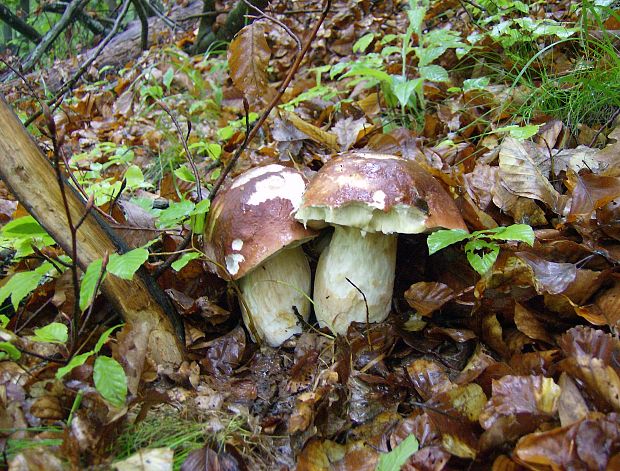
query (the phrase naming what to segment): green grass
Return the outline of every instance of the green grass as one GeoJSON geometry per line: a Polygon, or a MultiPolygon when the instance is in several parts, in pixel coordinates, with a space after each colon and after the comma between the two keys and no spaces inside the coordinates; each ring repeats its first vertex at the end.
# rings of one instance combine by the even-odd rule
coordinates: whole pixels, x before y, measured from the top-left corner
{"type": "MultiPolygon", "coordinates": [[[[13,459],[16,455],[25,450],[37,447],[56,447],[62,445],[64,439],[60,438],[34,439],[30,437],[28,438],[11,438],[7,439],[5,449],[3,454],[0,458],[0,467],[5,465],[13,459]]],[[[32,427],[25,429],[0,429],[0,434],[12,434],[16,432],[38,433],[47,432],[56,432],[61,433],[63,429],[58,427],[32,427]]]]}

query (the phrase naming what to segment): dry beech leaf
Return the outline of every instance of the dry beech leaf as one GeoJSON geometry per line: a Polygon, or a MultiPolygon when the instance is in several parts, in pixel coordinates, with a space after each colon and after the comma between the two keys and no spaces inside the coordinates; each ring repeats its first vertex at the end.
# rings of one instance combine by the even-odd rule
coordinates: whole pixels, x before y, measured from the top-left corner
{"type": "Polygon", "coordinates": [[[412,285],[404,294],[406,300],[411,307],[424,316],[428,316],[443,306],[447,302],[454,298],[454,292],[450,287],[442,283],[436,282],[419,282],[412,285]]]}
{"type": "Polygon", "coordinates": [[[550,419],[557,411],[557,407],[561,390],[559,386],[550,378],[539,376],[516,376],[508,375],[498,380],[493,381],[491,398],[487,403],[480,417],[479,421],[483,428],[488,429],[501,417],[515,417],[524,415],[539,416],[550,419]]]}
{"type": "Polygon", "coordinates": [[[550,344],[552,344],[553,340],[548,333],[543,323],[539,320],[536,317],[531,311],[519,303],[515,303],[514,320],[517,329],[532,339],[536,340],[540,340],[550,344]]]}
{"type": "Polygon", "coordinates": [[[448,391],[439,394],[433,397],[432,402],[439,405],[443,409],[447,411],[453,411],[457,412],[472,422],[478,422],[479,417],[485,406],[487,398],[479,384],[471,383],[464,386],[458,386],[448,391]]]}
{"type": "Polygon", "coordinates": [[[564,292],[575,279],[577,270],[576,265],[569,263],[563,263],[549,262],[535,255],[528,252],[518,252],[515,254],[531,268],[534,275],[534,281],[537,291],[541,294],[545,292],[552,294],[559,294],[564,292]]]}
{"type": "Polygon", "coordinates": [[[574,222],[581,218],[589,218],[592,213],[596,210],[603,207],[615,199],[620,196],[620,177],[612,177],[589,174],[580,175],[569,171],[567,185],[572,189],[571,196],[570,212],[567,218],[568,222],[574,222]]]}
{"type": "Polygon", "coordinates": [[[614,369],[610,366],[605,365],[601,359],[584,355],[567,359],[561,363],[565,371],[585,383],[588,392],[592,397],[598,408],[606,411],[611,410],[616,411],[620,411],[620,379],[614,369]]]}
{"type": "Polygon", "coordinates": [[[582,395],[574,381],[566,373],[562,373],[560,377],[559,384],[561,391],[558,406],[558,412],[560,419],[560,424],[564,427],[576,422],[587,417],[589,409],[582,395]]]}
{"type": "Polygon", "coordinates": [[[410,457],[408,461],[401,467],[401,471],[440,471],[444,469],[451,456],[451,455],[440,446],[428,446],[420,449],[410,457]]]}
{"type": "Polygon", "coordinates": [[[535,469],[546,469],[540,466],[550,467],[554,470],[575,469],[609,470],[618,468],[607,467],[609,461],[612,456],[620,451],[620,417],[616,413],[612,413],[597,419],[585,419],[567,427],[557,428],[541,433],[533,433],[522,438],[515,448],[515,454],[523,462],[535,469]]]}
{"type": "Polygon", "coordinates": [[[507,136],[501,146],[499,154],[499,174],[502,182],[510,192],[516,195],[529,198],[537,199],[543,202],[556,212],[561,208],[561,196],[553,187],[547,178],[548,170],[543,169],[543,163],[549,161],[548,156],[543,154],[537,147],[530,143],[523,142],[507,136]]]}
{"type": "Polygon", "coordinates": [[[269,87],[267,70],[271,53],[266,39],[265,28],[263,22],[257,21],[243,28],[236,36],[230,44],[228,51],[228,63],[230,71],[230,76],[236,88],[241,91],[251,104],[262,104],[268,101],[273,89],[269,87]]]}
{"type": "Polygon", "coordinates": [[[361,118],[356,120],[352,117],[347,117],[336,122],[330,132],[336,135],[341,152],[349,150],[357,141],[358,133],[366,127],[366,118],[361,118]]]}
{"type": "Polygon", "coordinates": [[[338,152],[340,148],[337,137],[335,134],[325,131],[318,127],[306,122],[302,119],[292,112],[288,112],[284,110],[280,110],[282,116],[292,124],[296,128],[305,134],[309,139],[326,147],[334,152],[338,152]]]}
{"type": "Polygon", "coordinates": [[[426,401],[436,394],[447,391],[453,387],[453,386],[444,367],[438,363],[427,359],[417,359],[407,366],[407,372],[411,381],[419,395],[426,401]]]}

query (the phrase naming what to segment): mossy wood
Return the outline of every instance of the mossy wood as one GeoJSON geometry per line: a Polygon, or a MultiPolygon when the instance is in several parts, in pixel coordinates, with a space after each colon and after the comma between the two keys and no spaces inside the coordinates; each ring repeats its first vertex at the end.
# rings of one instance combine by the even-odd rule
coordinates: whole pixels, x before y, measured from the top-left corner
{"type": "MultiPolygon", "coordinates": [[[[67,253],[71,253],[71,238],[61,194],[52,164],[43,153],[0,94],[0,176],[18,200],[67,253]]],[[[147,346],[146,354],[159,364],[180,364],[183,357],[183,348],[180,341],[183,326],[175,320],[175,314],[167,298],[147,274],[141,273],[129,281],[107,275],[101,289],[128,325],[141,326],[135,329],[135,335],[145,335],[149,338],[135,338],[135,345],[147,346]]],[[[126,246],[95,212],[91,212],[77,232],[77,263],[83,270],[92,262],[103,257],[105,253],[125,252],[126,246]]],[[[74,223],[84,214],[85,204],[83,198],[66,183],[68,202],[74,223]]]]}

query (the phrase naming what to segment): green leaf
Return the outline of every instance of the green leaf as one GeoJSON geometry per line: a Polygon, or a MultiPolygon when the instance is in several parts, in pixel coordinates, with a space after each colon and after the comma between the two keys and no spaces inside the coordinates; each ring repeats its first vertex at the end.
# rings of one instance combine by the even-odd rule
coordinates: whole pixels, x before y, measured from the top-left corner
{"type": "Polygon", "coordinates": [[[15,361],[20,359],[21,353],[15,346],[8,342],[0,342],[0,352],[5,352],[5,355],[0,354],[0,360],[5,360],[7,356],[11,360],[15,361]],[[4,356],[5,358],[1,358],[4,356]]]}
{"type": "Polygon", "coordinates": [[[126,280],[131,280],[133,276],[144,262],[148,259],[149,251],[143,248],[138,248],[121,255],[117,254],[112,254],[109,259],[109,262],[107,266],[107,272],[126,280]]]}
{"type": "Polygon", "coordinates": [[[82,365],[87,361],[89,357],[95,353],[93,351],[89,351],[75,356],[70,360],[68,364],[58,369],[55,376],[59,380],[69,373],[75,368],[82,365]]]}
{"type": "Polygon", "coordinates": [[[204,199],[197,203],[194,209],[190,214],[191,216],[191,223],[192,231],[197,234],[200,234],[204,232],[204,227],[206,220],[206,214],[209,210],[211,201],[207,199],[204,199]]]}
{"type": "Polygon", "coordinates": [[[101,274],[103,260],[99,259],[89,264],[82,278],[80,285],[80,294],[79,307],[82,312],[86,310],[92,303],[96,295],[97,282],[101,274]]]}
{"type": "Polygon", "coordinates": [[[418,451],[419,447],[419,443],[414,435],[410,435],[402,441],[398,446],[388,453],[384,453],[380,454],[376,469],[376,471],[400,471],[401,468],[411,455],[418,451]]]}
{"type": "Polygon", "coordinates": [[[165,87],[169,90],[174,77],[174,71],[172,67],[169,67],[163,77],[163,83],[165,87]]]}
{"type": "Polygon", "coordinates": [[[16,273],[0,288],[0,305],[10,296],[13,308],[16,312],[20,303],[25,297],[38,287],[39,284],[45,275],[36,271],[29,271],[16,273]]]}
{"type": "Polygon", "coordinates": [[[535,240],[535,234],[531,226],[524,224],[514,224],[514,225],[498,228],[501,229],[491,234],[484,235],[485,238],[497,240],[504,240],[506,241],[511,240],[524,242],[531,246],[532,246],[535,240]]]}
{"type": "Polygon", "coordinates": [[[48,234],[46,232],[32,216],[25,216],[13,220],[7,223],[0,232],[5,238],[20,237],[30,237],[35,236],[40,237],[48,234]]]}
{"type": "Polygon", "coordinates": [[[372,78],[377,80],[380,82],[388,83],[392,80],[390,75],[385,72],[379,70],[373,69],[366,67],[355,67],[341,77],[345,78],[351,76],[359,76],[367,78],[372,78]]]}
{"type": "Polygon", "coordinates": [[[115,329],[122,327],[125,324],[119,324],[117,325],[112,327],[107,330],[102,334],[101,335],[95,346],[93,350],[94,353],[98,353],[106,342],[115,329]]]}
{"type": "Polygon", "coordinates": [[[68,337],[68,329],[66,325],[58,322],[54,322],[40,328],[34,329],[34,336],[30,337],[31,340],[38,342],[58,343],[63,344],[67,343],[68,337]]]}
{"type": "Polygon", "coordinates": [[[426,80],[434,82],[448,82],[449,80],[448,72],[442,67],[438,65],[426,65],[428,66],[419,67],[420,76],[426,80]]]}
{"type": "Polygon", "coordinates": [[[463,90],[466,91],[480,89],[484,89],[488,86],[490,82],[490,78],[486,76],[473,79],[468,79],[464,80],[463,85],[463,90]]]}
{"type": "Polygon", "coordinates": [[[10,320],[8,316],[0,314],[0,328],[5,328],[8,324],[10,320]]]}
{"type": "Polygon", "coordinates": [[[484,275],[493,265],[499,253],[499,246],[494,243],[490,243],[480,239],[471,239],[465,246],[466,255],[470,264],[480,275],[484,275]]]}
{"type": "Polygon", "coordinates": [[[352,47],[352,51],[355,53],[364,53],[375,37],[374,33],[367,33],[356,41],[352,47]]]}
{"type": "Polygon", "coordinates": [[[160,212],[159,217],[158,226],[161,228],[165,228],[174,226],[180,224],[180,222],[189,216],[194,207],[194,203],[188,200],[184,200],[179,202],[171,203],[168,208],[160,212]]]}
{"type": "Polygon", "coordinates": [[[452,230],[439,230],[430,234],[427,239],[427,243],[429,250],[429,256],[448,246],[464,240],[470,237],[470,234],[464,230],[458,229],[452,230]]]}
{"type": "Polygon", "coordinates": [[[508,131],[512,137],[516,139],[523,140],[528,138],[534,135],[538,132],[540,125],[530,125],[521,127],[514,125],[510,125],[495,129],[494,133],[504,132],[508,131]]]}
{"type": "Polygon", "coordinates": [[[171,264],[171,266],[175,271],[179,271],[187,265],[191,261],[195,259],[200,258],[201,254],[198,252],[185,252],[181,257],[171,264]]]}
{"type": "Polygon", "coordinates": [[[398,100],[401,107],[406,107],[411,97],[415,92],[417,87],[423,83],[418,79],[408,80],[407,78],[400,75],[393,75],[392,80],[391,87],[392,91],[398,100]]]}
{"type": "Polygon", "coordinates": [[[191,170],[185,165],[184,165],[174,170],[174,175],[181,180],[187,182],[191,183],[195,183],[195,177],[191,170]]]}
{"type": "Polygon", "coordinates": [[[96,360],[94,365],[93,376],[95,387],[102,397],[116,407],[121,407],[125,404],[127,393],[127,379],[124,371],[122,367],[117,361],[112,358],[104,356],[100,356],[96,360]]]}
{"type": "Polygon", "coordinates": [[[146,183],[141,169],[136,165],[129,166],[124,175],[126,181],[126,185],[128,189],[132,190],[146,187],[151,185],[146,183]]]}

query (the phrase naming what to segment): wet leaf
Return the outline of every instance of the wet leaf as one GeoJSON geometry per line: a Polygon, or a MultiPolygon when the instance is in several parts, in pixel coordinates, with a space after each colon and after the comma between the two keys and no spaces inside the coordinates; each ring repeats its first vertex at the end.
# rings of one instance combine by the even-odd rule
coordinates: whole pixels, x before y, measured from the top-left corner
{"type": "Polygon", "coordinates": [[[271,55],[271,51],[266,40],[265,25],[258,20],[243,28],[236,36],[230,44],[228,52],[228,61],[230,72],[230,76],[234,84],[246,97],[251,104],[267,102],[271,91],[269,86],[267,69],[271,55]]]}
{"type": "Polygon", "coordinates": [[[530,253],[524,252],[518,252],[515,254],[531,268],[534,275],[534,282],[539,293],[546,292],[552,294],[558,294],[564,292],[568,287],[576,278],[577,269],[575,265],[570,263],[561,263],[549,262],[530,253]]]}
{"type": "Polygon", "coordinates": [[[419,282],[412,285],[404,294],[405,298],[409,305],[421,314],[427,316],[439,309],[447,302],[454,298],[454,293],[452,289],[443,283],[435,282],[419,282]]]}

